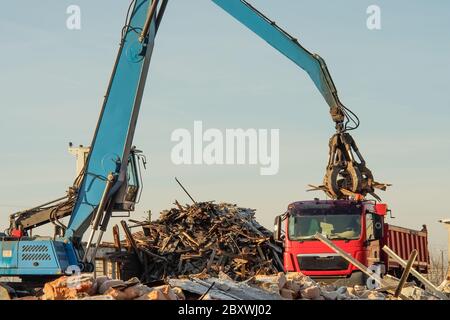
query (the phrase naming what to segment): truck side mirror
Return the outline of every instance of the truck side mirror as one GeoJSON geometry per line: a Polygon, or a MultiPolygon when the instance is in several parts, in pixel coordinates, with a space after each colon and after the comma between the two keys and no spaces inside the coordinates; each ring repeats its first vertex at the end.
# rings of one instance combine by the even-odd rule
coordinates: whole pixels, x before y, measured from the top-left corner
{"type": "Polygon", "coordinates": [[[374,214],[373,217],[373,231],[375,240],[379,240],[383,238],[384,229],[383,226],[383,217],[377,214],[374,214]]]}
{"type": "Polygon", "coordinates": [[[281,236],[281,217],[279,216],[278,215],[275,219],[274,226],[273,237],[275,242],[277,242],[282,241],[281,236]]]}

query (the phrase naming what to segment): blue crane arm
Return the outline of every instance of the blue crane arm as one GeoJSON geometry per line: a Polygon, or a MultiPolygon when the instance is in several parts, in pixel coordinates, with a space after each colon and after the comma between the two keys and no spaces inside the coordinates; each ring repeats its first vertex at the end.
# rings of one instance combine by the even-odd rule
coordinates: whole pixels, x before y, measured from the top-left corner
{"type": "Polygon", "coordinates": [[[330,108],[330,112],[334,121],[341,124],[344,120],[343,106],[338,97],[337,91],[335,87],[325,62],[319,55],[312,53],[299,44],[298,40],[294,38],[246,1],[244,0],[211,0],[216,4],[244,25],[301,68],[306,71],[326,101],[330,108]]]}
{"type": "Polygon", "coordinates": [[[110,198],[117,190],[126,178],[126,171],[133,137],[153,49],[157,28],[156,18],[149,23],[148,15],[156,0],[137,0],[131,3],[127,25],[123,29],[119,52],[102,108],[78,192],[77,199],[65,235],[69,239],[80,239],[88,228],[94,212],[98,207],[101,200],[110,174],[114,177],[114,184],[106,196],[110,198]],[[141,42],[140,37],[142,30],[148,27],[148,36],[146,41],[141,42]]]}
{"type": "Polygon", "coordinates": [[[306,49],[293,37],[245,0],[211,0],[216,4],[244,25],[301,68],[306,71],[322,95],[329,106],[331,116],[336,125],[336,134],[330,139],[329,148],[329,160],[323,186],[313,188],[312,190],[324,190],[328,196],[334,199],[345,199],[349,197],[365,196],[369,194],[379,200],[378,196],[374,192],[375,188],[385,190],[388,185],[379,183],[374,180],[371,172],[366,166],[365,161],[358,149],[356,143],[347,131],[356,129],[360,123],[357,116],[340,102],[337,91],[325,62],[319,55],[311,53],[306,49]],[[347,163],[346,174],[342,174],[342,163],[347,163]],[[350,191],[341,186],[351,186],[350,191]]]}
{"type": "MultiPolygon", "coordinates": [[[[145,83],[154,45],[154,41],[160,20],[160,16],[153,19],[147,19],[153,7],[158,7],[158,0],[135,0],[132,4],[129,22],[124,29],[119,52],[92,143],[77,198],[66,233],[67,238],[81,238],[88,227],[94,211],[98,208],[107,184],[108,177],[110,173],[114,175],[114,184],[107,196],[111,197],[120,187],[126,178],[127,165],[145,83]],[[148,33],[147,40],[142,42],[144,33],[148,33]]],[[[297,40],[280,28],[272,21],[244,0],[211,0],[307,72],[329,105],[331,114],[335,123],[342,123],[344,119],[343,106],[340,102],[334,85],[325,63],[321,57],[311,53],[300,45],[297,40]]],[[[163,0],[163,6],[167,5],[167,0],[163,0]]]]}

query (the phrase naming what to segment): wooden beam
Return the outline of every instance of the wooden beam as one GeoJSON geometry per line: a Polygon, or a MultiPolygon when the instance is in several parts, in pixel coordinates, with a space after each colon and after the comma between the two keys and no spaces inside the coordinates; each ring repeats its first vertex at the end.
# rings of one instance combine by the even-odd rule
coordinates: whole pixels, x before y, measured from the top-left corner
{"type": "Polygon", "coordinates": [[[315,238],[319,240],[323,243],[327,245],[329,247],[334,251],[340,255],[346,260],[350,263],[357,267],[359,269],[364,273],[370,277],[383,287],[385,285],[382,279],[375,273],[369,269],[363,264],[354,258],[346,252],[337,246],[321,234],[316,232],[315,237],[315,238]]]}
{"type": "Polygon", "coordinates": [[[394,297],[399,297],[409,275],[410,275],[411,269],[417,257],[418,253],[418,252],[415,248],[411,253],[406,266],[403,272],[398,285],[394,294],[394,297]]]}
{"type": "MultiPolygon", "coordinates": [[[[419,280],[424,284],[426,288],[436,296],[444,300],[448,300],[448,297],[435,286],[427,279],[421,274],[413,268],[411,268],[411,273],[419,280]]],[[[407,262],[406,262],[402,259],[393,251],[387,246],[386,245],[381,249],[385,252],[394,260],[401,265],[401,266],[405,268],[407,266],[407,262]]]]}
{"type": "Polygon", "coordinates": [[[142,266],[143,262],[142,257],[141,258],[140,252],[135,242],[130,230],[127,225],[126,221],[122,220],[121,223],[123,229],[127,240],[130,244],[136,255],[138,259],[142,266]]]}
{"type": "Polygon", "coordinates": [[[121,247],[120,236],[119,229],[118,225],[114,225],[113,229],[114,246],[116,251],[119,252],[121,251],[121,247]]]}

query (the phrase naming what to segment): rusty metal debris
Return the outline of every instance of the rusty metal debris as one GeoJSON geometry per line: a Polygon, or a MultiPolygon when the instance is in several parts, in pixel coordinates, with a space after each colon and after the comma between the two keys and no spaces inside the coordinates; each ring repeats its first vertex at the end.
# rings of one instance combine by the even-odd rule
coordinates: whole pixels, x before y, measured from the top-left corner
{"type": "Polygon", "coordinates": [[[176,202],[177,207],[162,212],[159,220],[153,222],[141,223],[143,230],[130,235],[126,230],[127,238],[127,246],[137,253],[143,269],[143,279],[149,281],[169,277],[201,273],[217,276],[221,271],[234,280],[244,280],[256,275],[276,273],[283,270],[283,265],[280,257],[282,250],[271,241],[272,233],[257,222],[254,217],[255,211],[224,203],[218,204],[211,202],[206,202],[183,206],[176,202]]]}

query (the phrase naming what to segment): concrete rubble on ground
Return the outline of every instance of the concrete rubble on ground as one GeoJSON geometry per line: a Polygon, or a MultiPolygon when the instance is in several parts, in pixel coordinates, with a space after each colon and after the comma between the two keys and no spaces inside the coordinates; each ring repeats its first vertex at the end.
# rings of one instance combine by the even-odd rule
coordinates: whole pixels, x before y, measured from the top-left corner
{"type": "MultiPolygon", "coordinates": [[[[300,299],[317,300],[358,299],[358,296],[352,294],[344,287],[334,290],[330,287],[321,287],[311,279],[299,273],[279,273],[275,275],[258,275],[246,281],[237,282],[221,271],[217,277],[212,277],[205,274],[190,275],[178,278],[167,278],[165,284],[152,287],[141,284],[137,278],[133,278],[127,281],[113,280],[106,277],[94,278],[92,274],[77,276],[64,276],[45,284],[41,295],[37,297],[26,296],[18,299],[25,300],[35,299],[46,300],[183,300],[187,299],[192,300],[288,300],[300,299]]],[[[6,290],[0,292],[3,299],[10,298],[6,290]]],[[[375,295],[367,293],[365,298],[370,299],[375,295]]],[[[366,292],[362,289],[361,293],[366,292]]]]}
{"type": "Polygon", "coordinates": [[[203,274],[179,279],[168,279],[169,284],[197,294],[208,292],[202,299],[223,300],[333,300],[439,300],[435,296],[411,284],[404,288],[402,292],[402,296],[398,298],[394,297],[392,288],[382,288],[370,290],[366,286],[356,285],[352,287],[342,286],[337,286],[333,284],[318,283],[309,277],[302,274],[293,272],[285,273],[279,273],[275,275],[257,275],[243,282],[236,282],[222,273],[218,278],[210,277],[203,274]]]}
{"type": "Polygon", "coordinates": [[[184,300],[185,298],[181,289],[172,287],[165,284],[152,287],[147,286],[141,283],[137,278],[133,278],[127,281],[109,279],[108,277],[102,277],[94,278],[93,273],[73,276],[63,276],[53,281],[46,283],[40,295],[36,296],[27,296],[19,298],[13,298],[19,300],[184,300]]]}
{"type": "Polygon", "coordinates": [[[450,295],[450,280],[444,280],[438,288],[443,292],[448,295],[450,295]]]}
{"type": "Polygon", "coordinates": [[[9,289],[0,285],[0,300],[16,299],[21,300],[438,300],[435,296],[413,285],[409,285],[404,288],[400,297],[394,297],[392,288],[383,288],[370,290],[365,286],[357,285],[350,287],[316,282],[309,277],[302,274],[293,272],[270,275],[257,275],[245,281],[236,281],[221,271],[216,278],[205,273],[174,278],[167,278],[163,281],[154,282],[146,285],[141,283],[136,277],[127,281],[111,279],[105,276],[94,278],[93,274],[86,274],[75,276],[64,276],[45,284],[41,294],[34,296],[24,296],[20,298],[14,298],[9,289]]]}
{"type": "MultiPolygon", "coordinates": [[[[446,299],[440,296],[450,291],[448,281],[444,283],[432,293],[418,287],[412,282],[406,282],[399,286],[400,280],[386,274],[380,282],[382,288],[370,289],[363,285],[348,286],[320,283],[301,273],[291,272],[280,272],[283,268],[280,258],[281,249],[272,241],[271,232],[260,225],[254,218],[254,210],[240,208],[235,205],[206,202],[183,207],[176,202],[177,208],[163,211],[158,221],[137,223],[134,227],[142,227],[143,231],[131,233],[130,228],[123,220],[122,225],[125,232],[126,241],[121,242],[117,231],[114,245],[116,252],[112,254],[112,260],[122,264],[123,269],[127,269],[123,264],[123,256],[135,256],[141,270],[134,276],[125,277],[128,281],[111,279],[105,276],[96,277],[92,274],[64,276],[45,284],[42,290],[36,294],[17,294],[10,287],[0,284],[0,300],[18,299],[23,300],[431,300],[446,299]],[[396,289],[401,293],[395,296],[396,289]]],[[[347,257],[352,264],[364,271],[366,266],[361,266],[351,258],[347,257]]]]}
{"type": "MultiPolygon", "coordinates": [[[[136,255],[141,271],[140,280],[147,282],[162,280],[169,286],[183,291],[187,299],[238,300],[367,300],[435,300],[436,295],[417,287],[413,282],[405,283],[400,295],[394,296],[400,280],[389,276],[384,277],[381,288],[371,291],[365,286],[355,286],[351,287],[319,283],[300,273],[282,273],[281,250],[272,240],[272,233],[260,225],[254,218],[254,210],[241,208],[235,205],[206,202],[183,206],[176,202],[176,208],[163,211],[159,220],[153,222],[145,221],[130,227],[123,221],[126,240],[121,246],[126,248],[127,252],[136,255]],[[143,231],[131,233],[130,228],[142,227],[143,231]]],[[[116,256],[120,264],[121,251],[116,256]]]]}
{"type": "Polygon", "coordinates": [[[10,293],[6,286],[4,286],[0,284],[0,300],[10,300],[10,293]]]}

